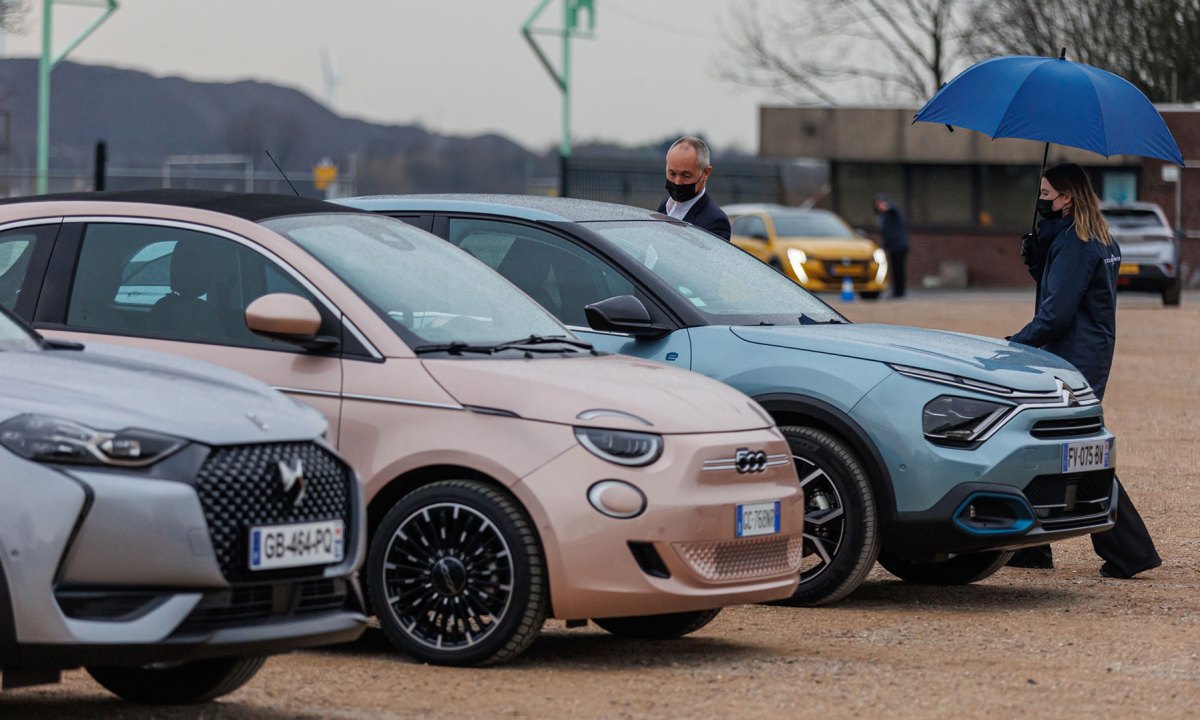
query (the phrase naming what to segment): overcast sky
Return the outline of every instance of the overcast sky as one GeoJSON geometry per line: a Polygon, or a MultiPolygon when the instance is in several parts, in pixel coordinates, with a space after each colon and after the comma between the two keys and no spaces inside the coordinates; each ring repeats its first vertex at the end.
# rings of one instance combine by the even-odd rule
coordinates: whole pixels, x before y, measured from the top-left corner
{"type": "MultiPolygon", "coordinates": [[[[257,79],[296,87],[321,100],[324,95],[322,48],[331,50],[341,77],[334,106],[340,114],[393,124],[420,123],[431,129],[458,134],[497,131],[535,149],[558,143],[560,124],[560,94],[519,34],[519,27],[537,5],[537,0],[120,0],[119,11],[70,56],[72,60],[205,80],[257,79]]],[[[704,133],[717,144],[757,151],[757,105],[770,97],[731,86],[712,77],[718,58],[728,55],[722,33],[737,0],[597,0],[596,38],[574,41],[573,130],[576,140],[600,139],[631,143],[652,140],[683,130],[704,133]]],[[[6,37],[8,56],[35,56],[40,50],[40,3],[32,3],[24,34],[6,37]]],[[[97,11],[64,5],[55,10],[56,45],[61,48],[97,11]]],[[[538,25],[552,29],[562,26],[562,0],[554,0],[538,25]]],[[[540,38],[557,64],[561,47],[555,37],[540,38]]]]}

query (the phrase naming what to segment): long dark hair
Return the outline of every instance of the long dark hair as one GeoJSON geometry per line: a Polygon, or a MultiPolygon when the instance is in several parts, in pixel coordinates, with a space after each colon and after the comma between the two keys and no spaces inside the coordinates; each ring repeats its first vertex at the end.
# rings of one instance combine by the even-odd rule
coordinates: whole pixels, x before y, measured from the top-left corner
{"type": "Polygon", "coordinates": [[[1063,163],[1046,170],[1043,176],[1054,190],[1069,197],[1071,202],[1071,211],[1077,236],[1085,243],[1095,238],[1105,245],[1111,245],[1111,238],[1108,225],[1099,208],[1099,200],[1086,173],[1079,165],[1072,163],[1063,163]]]}

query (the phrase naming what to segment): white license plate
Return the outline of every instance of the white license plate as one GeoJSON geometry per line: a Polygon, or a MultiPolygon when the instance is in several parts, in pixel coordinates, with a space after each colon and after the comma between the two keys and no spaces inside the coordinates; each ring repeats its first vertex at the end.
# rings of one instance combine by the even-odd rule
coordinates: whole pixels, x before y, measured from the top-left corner
{"type": "Polygon", "coordinates": [[[314,522],[283,525],[251,527],[249,539],[249,568],[255,571],[337,563],[343,560],[345,551],[344,524],[340,519],[314,522]]]}
{"type": "Polygon", "coordinates": [[[1061,459],[1062,473],[1072,473],[1100,469],[1107,469],[1113,467],[1112,439],[1104,440],[1071,442],[1063,443],[1061,447],[1061,459]]]}
{"type": "Polygon", "coordinates": [[[746,537],[780,533],[780,501],[763,503],[737,505],[736,524],[736,537],[746,537]]]}

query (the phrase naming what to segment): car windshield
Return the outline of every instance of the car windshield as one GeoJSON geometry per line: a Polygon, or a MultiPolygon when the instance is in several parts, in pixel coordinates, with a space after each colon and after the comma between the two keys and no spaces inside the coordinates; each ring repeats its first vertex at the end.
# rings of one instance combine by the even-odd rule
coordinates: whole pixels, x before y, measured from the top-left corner
{"type": "Polygon", "coordinates": [[[661,279],[714,324],[733,325],[822,323],[831,321],[845,322],[845,318],[813,295],[757,259],[718,237],[689,225],[662,221],[581,223],[614,244],[661,279]]]}
{"type": "Polygon", "coordinates": [[[1113,208],[1101,210],[1109,224],[1118,229],[1142,229],[1149,228],[1160,229],[1165,227],[1157,214],[1151,210],[1135,209],[1119,209],[1113,208]]]}
{"type": "Polygon", "coordinates": [[[771,218],[775,228],[776,235],[780,237],[834,238],[848,238],[855,237],[855,233],[842,221],[835,215],[819,211],[773,214],[771,218]]]}
{"type": "Polygon", "coordinates": [[[290,239],[322,262],[376,309],[414,350],[428,345],[461,344],[484,346],[517,342],[534,336],[576,339],[552,316],[498,274],[467,253],[423,231],[396,220],[373,215],[332,213],[276,218],[262,224],[290,239]]]}
{"type": "Polygon", "coordinates": [[[12,351],[27,352],[40,350],[41,346],[32,333],[19,321],[15,319],[6,312],[0,311],[0,351],[12,351]]]}

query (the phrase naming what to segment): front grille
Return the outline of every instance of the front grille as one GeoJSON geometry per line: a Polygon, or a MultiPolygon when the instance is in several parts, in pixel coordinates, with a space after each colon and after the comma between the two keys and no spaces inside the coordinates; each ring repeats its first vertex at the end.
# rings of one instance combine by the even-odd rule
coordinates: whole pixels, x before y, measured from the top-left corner
{"type": "Polygon", "coordinates": [[[727,581],[751,579],[798,571],[802,560],[803,548],[802,535],[777,536],[716,542],[680,543],[674,544],[675,549],[693,571],[702,578],[713,581],[727,581]]]}
{"type": "Polygon", "coordinates": [[[242,626],[294,616],[339,610],[346,607],[348,588],[345,579],[324,579],[301,582],[244,586],[207,594],[185,620],[179,629],[181,633],[207,632],[222,628],[242,626]]]}
{"type": "Polygon", "coordinates": [[[336,456],[314,443],[277,443],[223,447],[215,449],[204,463],[197,478],[196,487],[208,525],[212,543],[220,568],[227,579],[232,580],[312,574],[312,569],[250,573],[248,569],[248,537],[250,527],[338,519],[345,521],[345,538],[355,538],[351,506],[353,474],[336,456]],[[280,475],[279,464],[291,462],[298,457],[303,463],[306,492],[298,507],[286,496],[280,475]]]}
{"type": "Polygon", "coordinates": [[[1034,425],[1030,432],[1033,437],[1043,439],[1068,438],[1096,434],[1104,428],[1103,416],[1093,416],[1091,417],[1041,420],[1034,425]]]}
{"type": "Polygon", "coordinates": [[[1023,490],[1039,519],[1056,521],[1108,512],[1114,475],[1113,468],[1072,474],[1046,475],[1035,477],[1023,490]]]}

